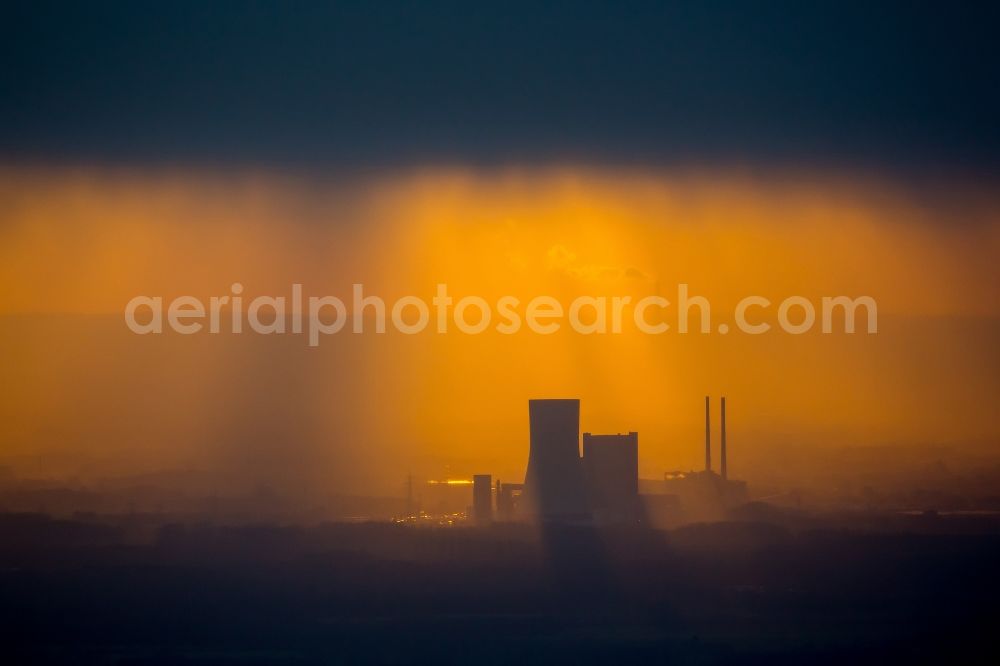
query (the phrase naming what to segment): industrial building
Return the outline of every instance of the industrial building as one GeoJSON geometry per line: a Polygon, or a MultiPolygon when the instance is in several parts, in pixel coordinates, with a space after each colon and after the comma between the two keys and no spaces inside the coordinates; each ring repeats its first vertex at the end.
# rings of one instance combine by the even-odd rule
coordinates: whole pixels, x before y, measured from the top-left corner
{"type": "Polygon", "coordinates": [[[473,503],[472,512],[474,520],[478,525],[487,525],[492,522],[493,515],[492,502],[492,476],[488,474],[473,475],[473,503]]]}
{"type": "MultiPolygon", "coordinates": [[[[600,522],[634,522],[638,515],[638,433],[604,435],[583,433],[583,454],[581,458],[579,426],[580,401],[576,399],[529,400],[530,450],[524,490],[523,514],[541,520],[596,520],[600,522]]],[[[505,504],[504,512],[511,508],[505,504]]]]}
{"type": "Polygon", "coordinates": [[[638,432],[630,432],[626,434],[600,435],[583,433],[583,462],[588,501],[593,517],[600,522],[629,522],[637,519],[638,505],[638,432]]]}
{"type": "Polygon", "coordinates": [[[684,520],[710,520],[724,518],[729,509],[747,501],[748,496],[746,482],[728,479],[726,419],[726,398],[721,398],[720,411],[719,474],[712,469],[712,439],[710,398],[705,397],[705,470],[666,473],[661,486],[654,490],[648,486],[659,482],[644,481],[645,495],[639,495],[638,433],[601,434],[583,433],[581,454],[579,399],[547,399],[529,400],[529,455],[524,484],[503,483],[488,474],[474,475],[471,481],[448,481],[472,485],[472,502],[466,514],[478,525],[487,525],[494,521],[525,519],[541,521],[612,523],[624,524],[657,520],[666,516],[669,522],[684,520]]]}
{"type": "Polygon", "coordinates": [[[518,484],[502,482],[498,479],[496,482],[496,514],[498,519],[504,521],[509,521],[514,519],[518,514],[519,509],[521,505],[521,497],[523,493],[524,484],[518,484]]]}
{"type": "Polygon", "coordinates": [[[664,476],[665,494],[676,497],[685,518],[691,520],[706,520],[722,518],[730,508],[744,503],[749,499],[746,482],[728,479],[726,423],[726,398],[722,396],[720,407],[720,473],[714,472],[712,468],[710,398],[705,397],[705,469],[701,471],[677,471],[667,472],[664,476]]]}

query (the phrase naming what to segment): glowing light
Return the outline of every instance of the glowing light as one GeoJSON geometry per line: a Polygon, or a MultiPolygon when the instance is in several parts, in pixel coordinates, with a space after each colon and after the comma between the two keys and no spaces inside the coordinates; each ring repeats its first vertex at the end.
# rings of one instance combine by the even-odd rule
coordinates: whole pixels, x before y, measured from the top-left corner
{"type": "MultiPolygon", "coordinates": [[[[4,453],[48,460],[62,449],[123,467],[103,472],[218,465],[255,479],[270,472],[321,492],[336,474],[343,491],[397,493],[403,469],[424,477],[449,469],[487,472],[512,483],[523,479],[527,448],[525,400],[530,397],[580,397],[585,405],[583,428],[598,432],[640,431],[642,477],[661,478],[664,470],[700,469],[703,456],[702,396],[726,392],[734,404],[731,462],[741,475],[766,474],[789,457],[773,444],[805,451],[814,446],[913,441],[994,441],[999,430],[990,402],[1000,389],[995,339],[1000,297],[995,258],[1000,254],[1000,196],[942,182],[942,202],[870,179],[849,180],[816,173],[793,180],[601,169],[397,172],[358,182],[309,184],[273,175],[248,176],[182,172],[125,178],[106,173],[1,168],[0,181],[0,347],[5,349],[0,424],[4,453]],[[329,345],[310,350],[293,337],[135,336],[122,322],[123,305],[136,295],[193,296],[205,302],[238,279],[251,294],[280,294],[297,282],[309,293],[349,298],[354,281],[390,302],[411,294],[430,301],[437,283],[447,283],[453,299],[550,296],[567,303],[580,296],[668,296],[679,282],[711,300],[712,324],[731,324],[735,302],[754,293],[777,302],[788,296],[871,295],[879,302],[878,336],[617,335],[456,333],[338,335],[329,345]]],[[[465,491],[472,480],[443,478],[430,482],[438,491],[465,491]]]]}

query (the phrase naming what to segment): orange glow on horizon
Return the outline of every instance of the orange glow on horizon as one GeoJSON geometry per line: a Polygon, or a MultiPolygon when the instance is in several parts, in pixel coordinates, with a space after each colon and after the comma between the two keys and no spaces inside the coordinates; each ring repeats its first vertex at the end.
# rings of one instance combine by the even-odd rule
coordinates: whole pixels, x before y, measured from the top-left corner
{"type": "Polygon", "coordinates": [[[732,465],[741,475],[773,463],[767,448],[994,440],[1000,433],[991,415],[1000,375],[994,335],[1000,315],[1000,286],[994,259],[1000,254],[1000,201],[989,192],[961,190],[962,196],[936,198],[881,183],[818,175],[791,180],[600,169],[515,170],[495,172],[433,170],[384,175],[365,181],[312,183],[274,175],[173,174],[128,177],[99,171],[8,169],[0,187],[0,309],[7,362],[1,417],[6,453],[69,460],[84,453],[92,469],[195,466],[291,486],[321,487],[332,478],[397,493],[406,470],[440,480],[446,466],[461,476],[488,472],[505,481],[520,482],[527,453],[526,400],[535,397],[581,397],[583,431],[639,431],[642,476],[661,479],[664,470],[698,468],[702,396],[726,394],[731,400],[732,465]],[[745,295],[760,294],[777,303],[786,296],[871,295],[879,301],[879,335],[617,335],[449,334],[331,336],[316,350],[291,337],[133,336],[121,321],[123,305],[135,295],[224,295],[239,280],[248,295],[286,295],[291,283],[303,283],[307,294],[347,297],[353,282],[388,300],[410,294],[431,300],[436,283],[447,283],[454,298],[552,295],[566,303],[581,295],[671,295],[679,282],[708,299],[721,318],[745,295]],[[49,315],[77,317],[57,329],[49,315]]]}

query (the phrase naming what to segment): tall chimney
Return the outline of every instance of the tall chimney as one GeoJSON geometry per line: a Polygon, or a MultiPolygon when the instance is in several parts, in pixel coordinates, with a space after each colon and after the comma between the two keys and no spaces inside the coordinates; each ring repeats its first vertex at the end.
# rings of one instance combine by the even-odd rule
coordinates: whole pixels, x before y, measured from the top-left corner
{"type": "Polygon", "coordinates": [[[705,398],[705,471],[711,471],[711,455],[710,432],[710,399],[708,395],[705,398]]]}
{"type": "Polygon", "coordinates": [[[727,480],[727,465],[726,442],[726,398],[723,396],[721,400],[721,476],[723,480],[727,480]]]}

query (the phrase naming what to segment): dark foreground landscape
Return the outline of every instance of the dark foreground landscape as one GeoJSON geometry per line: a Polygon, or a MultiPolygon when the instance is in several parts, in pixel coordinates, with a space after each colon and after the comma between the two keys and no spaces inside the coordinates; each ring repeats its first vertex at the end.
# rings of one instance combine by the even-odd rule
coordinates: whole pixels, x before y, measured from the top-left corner
{"type": "Polygon", "coordinates": [[[791,526],[748,521],[693,525],[669,531],[519,526],[424,528],[389,523],[329,524],[309,528],[175,524],[151,517],[58,520],[37,514],[7,514],[0,518],[0,589],[6,663],[211,664],[248,663],[697,663],[992,663],[993,627],[998,617],[1000,538],[983,519],[925,515],[882,531],[835,526],[791,526]]]}

